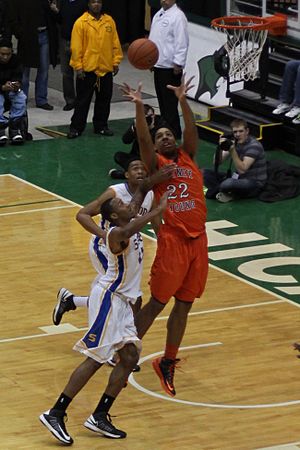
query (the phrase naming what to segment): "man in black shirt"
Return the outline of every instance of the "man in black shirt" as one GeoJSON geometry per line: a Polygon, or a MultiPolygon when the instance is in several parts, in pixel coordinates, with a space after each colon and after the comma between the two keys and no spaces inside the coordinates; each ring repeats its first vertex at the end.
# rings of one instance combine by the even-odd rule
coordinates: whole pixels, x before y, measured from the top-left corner
{"type": "Polygon", "coordinates": [[[67,111],[71,111],[74,107],[76,95],[75,91],[74,74],[73,68],[69,65],[71,54],[70,45],[72,29],[75,22],[87,9],[88,0],[60,0],[58,7],[57,0],[55,0],[50,3],[50,8],[56,15],[57,20],[60,25],[60,62],[63,81],[63,93],[66,103],[62,110],[67,111]]]}

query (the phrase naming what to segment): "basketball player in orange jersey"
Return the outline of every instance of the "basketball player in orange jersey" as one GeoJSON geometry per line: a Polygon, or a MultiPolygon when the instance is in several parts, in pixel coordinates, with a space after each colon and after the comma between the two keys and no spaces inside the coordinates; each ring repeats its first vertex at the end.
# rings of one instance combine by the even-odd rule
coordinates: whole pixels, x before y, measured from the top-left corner
{"type": "Polygon", "coordinates": [[[185,82],[184,76],[179,87],[168,85],[167,88],[172,90],[178,99],[181,107],[184,121],[183,143],[178,148],[172,130],[166,127],[160,128],[156,130],[153,143],[145,117],[141,93],[141,83],[136,91],[124,83],[123,90],[124,95],[136,104],[136,127],[141,157],[151,175],[163,166],[172,162],[176,163],[177,167],[172,179],[154,186],[155,199],[160,199],[164,191],[168,191],[168,207],[164,215],[164,222],[160,227],[158,235],[156,256],[151,269],[150,285],[151,297],[149,301],[136,316],[136,324],[139,337],[143,337],[155,319],[172,296],[176,297],[175,302],[167,323],[167,336],[164,357],[155,359],[152,364],[161,381],[162,386],[169,395],[175,396],[174,379],[175,364],[179,361],[176,357],[185,332],[188,314],[195,299],[201,296],[205,287],[208,270],[208,261],[207,238],[205,229],[206,211],[202,175],[194,160],[198,144],[198,136],[193,114],[186,99],[186,94],[191,87],[192,78],[185,82]]]}

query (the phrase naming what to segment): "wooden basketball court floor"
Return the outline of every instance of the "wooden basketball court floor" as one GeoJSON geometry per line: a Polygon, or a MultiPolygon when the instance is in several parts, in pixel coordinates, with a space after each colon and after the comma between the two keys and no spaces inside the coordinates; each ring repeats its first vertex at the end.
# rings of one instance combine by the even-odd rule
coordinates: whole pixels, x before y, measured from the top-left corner
{"type": "MultiPolygon", "coordinates": [[[[129,433],[127,439],[118,441],[99,437],[83,427],[83,423],[93,410],[106,385],[111,368],[103,366],[69,407],[67,427],[75,442],[73,447],[82,450],[115,449],[138,450],[238,450],[279,449],[294,450],[300,448],[300,362],[292,348],[292,344],[300,335],[299,309],[297,305],[211,266],[204,298],[195,303],[189,318],[188,328],[179,354],[181,368],[177,370],[175,380],[177,395],[174,399],[167,397],[151,367],[151,358],[163,352],[169,305],[157,319],[144,339],[140,373],[135,374],[114,405],[112,411],[114,424],[129,433]]],[[[83,308],[68,313],[59,327],[53,326],[51,316],[56,300],[57,290],[62,286],[82,295],[88,294],[90,284],[95,274],[89,261],[87,251],[89,236],[76,221],[74,216],[80,206],[11,175],[1,175],[0,182],[1,271],[0,275],[1,289],[0,391],[1,395],[0,450],[51,449],[62,447],[39,422],[38,415],[51,407],[63,388],[71,372],[83,359],[71,348],[86,329],[86,312],[83,308]]],[[[147,281],[150,267],[155,250],[155,240],[145,236],[144,302],[149,297],[147,281]]]]}

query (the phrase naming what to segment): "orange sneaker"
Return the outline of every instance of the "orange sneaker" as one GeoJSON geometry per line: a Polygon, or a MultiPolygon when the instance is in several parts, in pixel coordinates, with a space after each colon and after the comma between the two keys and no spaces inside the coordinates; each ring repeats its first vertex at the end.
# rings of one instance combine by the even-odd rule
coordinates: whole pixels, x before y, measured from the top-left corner
{"type": "Polygon", "coordinates": [[[166,393],[172,397],[176,395],[174,384],[173,385],[175,366],[176,368],[176,363],[181,360],[177,359],[173,360],[164,358],[157,358],[152,361],[152,365],[156,373],[160,377],[161,384],[166,393]]]}

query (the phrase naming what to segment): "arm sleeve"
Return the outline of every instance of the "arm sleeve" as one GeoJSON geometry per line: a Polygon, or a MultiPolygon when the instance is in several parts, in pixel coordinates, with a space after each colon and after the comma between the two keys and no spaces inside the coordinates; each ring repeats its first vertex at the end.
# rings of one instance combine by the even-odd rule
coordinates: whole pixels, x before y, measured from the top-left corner
{"type": "Polygon", "coordinates": [[[187,19],[183,13],[176,17],[174,25],[174,30],[176,30],[174,37],[174,59],[173,63],[180,66],[184,67],[186,63],[188,48],[189,44],[188,25],[187,19]]]}
{"type": "Polygon", "coordinates": [[[70,63],[71,67],[75,70],[79,70],[83,69],[83,31],[81,25],[81,23],[78,19],[74,24],[71,36],[71,56],[70,63]]]}

